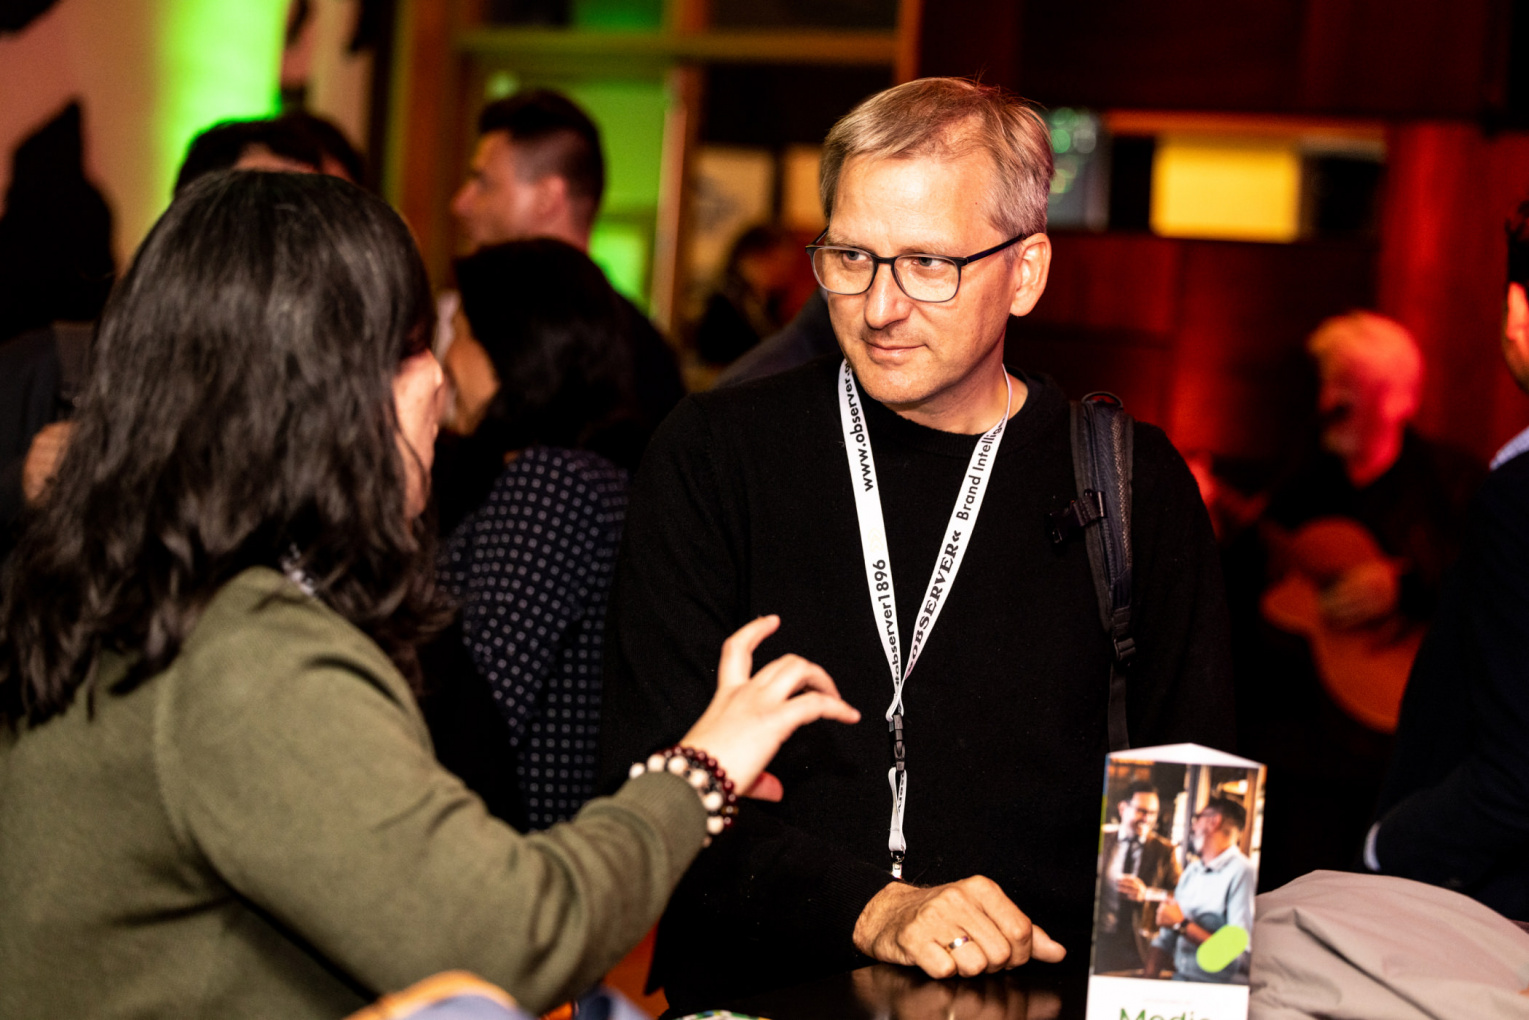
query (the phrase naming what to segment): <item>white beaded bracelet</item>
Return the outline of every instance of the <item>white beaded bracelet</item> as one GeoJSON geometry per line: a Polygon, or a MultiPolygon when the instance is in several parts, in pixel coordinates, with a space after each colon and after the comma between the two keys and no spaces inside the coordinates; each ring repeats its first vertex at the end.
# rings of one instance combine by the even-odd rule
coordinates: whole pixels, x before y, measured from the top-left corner
{"type": "Polygon", "coordinates": [[[707,834],[702,847],[710,845],[714,837],[719,835],[732,825],[737,813],[737,796],[733,783],[713,757],[697,749],[677,745],[652,754],[646,761],[634,763],[629,770],[629,777],[633,778],[648,772],[666,771],[682,777],[695,789],[708,816],[706,822],[707,834]]]}

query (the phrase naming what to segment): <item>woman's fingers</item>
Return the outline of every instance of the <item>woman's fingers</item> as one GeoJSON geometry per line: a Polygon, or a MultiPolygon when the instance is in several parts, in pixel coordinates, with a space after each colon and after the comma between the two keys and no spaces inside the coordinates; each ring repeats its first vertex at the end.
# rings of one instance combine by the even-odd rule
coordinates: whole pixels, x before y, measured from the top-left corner
{"type": "Polygon", "coordinates": [[[826,671],[820,666],[795,654],[788,654],[771,662],[756,673],[752,682],[768,690],[770,694],[783,700],[803,690],[812,689],[837,697],[838,693],[835,683],[826,671]]]}
{"type": "Polygon", "coordinates": [[[817,692],[810,692],[788,699],[781,708],[781,719],[788,727],[782,741],[799,727],[816,720],[825,719],[851,724],[860,721],[861,713],[838,697],[817,692]]]}
{"type": "Polygon", "coordinates": [[[740,686],[748,682],[752,671],[752,656],[759,644],[779,627],[780,618],[772,613],[758,618],[740,628],[724,641],[719,664],[718,679],[719,689],[740,686]]]}
{"type": "MultiPolygon", "coordinates": [[[[769,711],[771,706],[791,706],[808,698],[823,698],[837,707],[825,717],[851,722],[858,721],[859,713],[842,700],[831,677],[821,666],[794,654],[788,654],[773,661],[756,673],[751,683],[752,690],[763,700],[764,710],[769,711]],[[848,710],[849,716],[843,715],[843,710],[848,710]]],[[[823,703],[810,699],[807,704],[816,706],[823,703]]],[[[813,714],[808,721],[825,716],[813,714]]]]}
{"type": "Polygon", "coordinates": [[[681,742],[713,755],[745,794],[759,799],[778,800],[782,796],[781,783],[763,770],[785,740],[801,726],[820,718],[854,724],[861,714],[838,696],[837,688],[824,669],[798,656],[786,654],[751,676],[753,654],[763,640],[778,629],[781,620],[773,614],[747,623],[724,642],[719,661],[717,691],[711,704],[681,742]]]}

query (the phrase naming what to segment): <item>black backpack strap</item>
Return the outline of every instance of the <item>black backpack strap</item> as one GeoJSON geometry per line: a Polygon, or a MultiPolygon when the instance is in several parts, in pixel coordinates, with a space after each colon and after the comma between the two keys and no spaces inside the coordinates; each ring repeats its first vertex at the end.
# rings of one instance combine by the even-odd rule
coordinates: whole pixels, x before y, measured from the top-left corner
{"type": "Polygon", "coordinates": [[[1101,622],[1112,643],[1114,653],[1109,684],[1108,735],[1111,752],[1130,747],[1126,711],[1126,674],[1136,652],[1131,628],[1132,594],[1131,502],[1134,423],[1116,396],[1100,391],[1071,404],[1071,441],[1078,499],[1052,518],[1053,541],[1061,542],[1080,529],[1083,534],[1093,574],[1101,622]]]}

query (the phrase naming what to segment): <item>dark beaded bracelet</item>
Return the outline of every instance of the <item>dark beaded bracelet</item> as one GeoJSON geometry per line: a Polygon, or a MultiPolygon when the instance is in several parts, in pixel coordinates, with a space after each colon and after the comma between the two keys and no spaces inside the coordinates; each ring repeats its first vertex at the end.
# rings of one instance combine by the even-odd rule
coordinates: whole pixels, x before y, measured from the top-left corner
{"type": "Polygon", "coordinates": [[[654,753],[646,761],[634,763],[629,771],[629,777],[634,778],[647,772],[667,771],[682,777],[695,789],[708,815],[706,823],[707,834],[702,846],[709,846],[713,838],[731,826],[737,814],[737,795],[733,784],[715,758],[697,749],[676,745],[654,753]]]}

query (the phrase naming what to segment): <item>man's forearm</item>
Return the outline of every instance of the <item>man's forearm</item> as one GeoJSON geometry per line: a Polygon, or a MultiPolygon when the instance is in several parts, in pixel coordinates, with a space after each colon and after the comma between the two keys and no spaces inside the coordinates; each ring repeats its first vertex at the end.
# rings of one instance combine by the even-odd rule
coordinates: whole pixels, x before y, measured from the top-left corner
{"type": "Polygon", "coordinates": [[[1180,931],[1180,935],[1196,945],[1201,944],[1211,937],[1212,932],[1193,922],[1187,922],[1180,931]]]}
{"type": "Polygon", "coordinates": [[[1529,842],[1529,825],[1519,818],[1495,809],[1494,805],[1513,802],[1504,782],[1494,787],[1478,775],[1488,767],[1472,758],[1439,784],[1416,792],[1389,810],[1376,826],[1373,841],[1367,840],[1367,865],[1373,861],[1383,873],[1449,887],[1468,888],[1508,856],[1518,852],[1529,842]]]}

